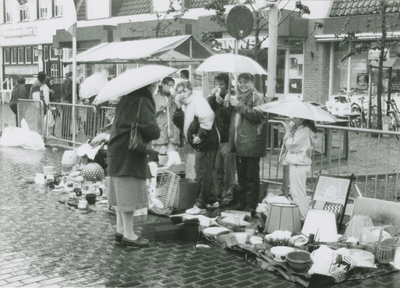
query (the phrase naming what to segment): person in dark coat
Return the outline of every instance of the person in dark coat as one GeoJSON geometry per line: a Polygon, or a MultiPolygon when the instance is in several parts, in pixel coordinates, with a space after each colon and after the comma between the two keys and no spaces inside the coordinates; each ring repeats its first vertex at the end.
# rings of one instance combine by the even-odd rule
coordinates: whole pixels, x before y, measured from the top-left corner
{"type": "Polygon", "coordinates": [[[140,209],[148,207],[148,194],[146,180],[152,177],[148,164],[148,155],[143,153],[129,150],[130,134],[132,124],[138,115],[140,108],[140,114],[138,124],[139,130],[145,141],[150,142],[160,137],[160,130],[155,117],[155,103],[153,99],[153,95],[157,88],[157,82],[125,95],[121,98],[117,106],[114,121],[111,129],[107,155],[109,180],[108,187],[108,199],[109,205],[116,206],[117,224],[117,231],[115,235],[115,240],[129,246],[144,247],[149,246],[149,241],[135,234],[133,227],[133,219],[134,211],[140,209]]]}
{"type": "Polygon", "coordinates": [[[236,153],[236,162],[238,182],[240,187],[238,200],[238,204],[232,210],[242,210],[250,212],[254,215],[255,209],[257,208],[258,202],[260,183],[260,158],[266,155],[266,127],[267,121],[262,112],[252,108],[265,103],[264,97],[258,93],[254,86],[254,78],[252,74],[248,73],[243,73],[238,76],[239,93],[237,97],[231,97],[230,102],[235,111],[230,126],[229,143],[230,141],[231,152],[236,153]]]}
{"type": "MultiPolygon", "coordinates": [[[[235,163],[235,154],[230,153],[229,142],[229,131],[230,123],[234,109],[232,105],[226,105],[229,93],[233,94],[229,89],[229,73],[220,73],[215,78],[215,87],[212,91],[212,93],[207,99],[215,115],[215,124],[220,135],[220,141],[216,156],[213,177],[213,183],[219,202],[226,204],[230,203],[232,200],[233,190],[235,183],[236,166],[235,163]]],[[[218,202],[214,203],[214,207],[219,207],[218,202]]]]}
{"type": "Polygon", "coordinates": [[[18,100],[21,99],[28,99],[29,95],[25,87],[26,80],[24,77],[20,77],[22,78],[18,79],[18,84],[13,87],[11,99],[9,105],[10,103],[10,108],[14,113],[16,116],[16,127],[18,127],[18,112],[17,108],[18,100]]]}

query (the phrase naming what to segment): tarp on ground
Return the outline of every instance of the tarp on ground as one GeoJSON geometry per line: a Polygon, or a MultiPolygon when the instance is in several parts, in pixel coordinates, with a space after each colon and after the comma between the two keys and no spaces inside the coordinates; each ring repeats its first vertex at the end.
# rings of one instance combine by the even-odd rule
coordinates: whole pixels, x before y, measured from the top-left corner
{"type": "MultiPolygon", "coordinates": [[[[77,63],[121,63],[147,61],[174,61],[187,62],[202,61],[211,56],[218,53],[191,35],[178,36],[160,38],[108,43],[102,43],[77,55],[77,63]]],[[[71,63],[71,59],[64,63],[71,63]]]]}

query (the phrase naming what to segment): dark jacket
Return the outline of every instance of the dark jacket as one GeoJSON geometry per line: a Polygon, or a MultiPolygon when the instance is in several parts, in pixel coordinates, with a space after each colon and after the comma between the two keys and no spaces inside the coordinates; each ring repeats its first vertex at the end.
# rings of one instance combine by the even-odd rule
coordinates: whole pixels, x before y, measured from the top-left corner
{"type": "MultiPolygon", "coordinates": [[[[219,104],[216,100],[216,95],[212,95],[207,98],[211,108],[214,111],[215,115],[215,122],[216,128],[217,128],[220,135],[220,143],[224,143],[229,141],[229,129],[233,111],[233,107],[229,105],[228,107],[225,107],[224,102],[220,103],[219,104]]],[[[225,95],[219,95],[224,99],[227,94],[226,92],[225,95]]]]}
{"type": "Polygon", "coordinates": [[[152,177],[148,165],[148,155],[129,150],[129,145],[131,126],[137,116],[140,98],[142,98],[140,115],[139,120],[139,130],[146,141],[151,141],[159,138],[160,134],[160,130],[156,121],[155,112],[155,104],[151,94],[146,88],[142,88],[127,95],[122,97],[119,102],[116,109],[114,121],[111,130],[107,153],[108,169],[109,176],[132,176],[137,178],[148,179],[152,177]]]}
{"type": "MultiPolygon", "coordinates": [[[[39,92],[40,94],[40,87],[44,84],[42,83],[37,79],[36,79],[31,87],[29,94],[29,99],[33,99],[33,98],[32,94],[36,92],[39,92]]],[[[40,98],[42,98],[41,96],[40,98]]]]}
{"type": "Polygon", "coordinates": [[[67,103],[72,103],[72,93],[73,95],[72,86],[72,80],[68,78],[65,78],[62,83],[61,86],[61,90],[62,98],[63,100],[69,102],[67,103]]]}
{"type": "Polygon", "coordinates": [[[24,84],[19,84],[15,85],[12,91],[12,96],[9,104],[10,106],[15,105],[18,103],[18,99],[28,99],[29,96],[24,84]]]}
{"type": "Polygon", "coordinates": [[[241,102],[234,108],[235,113],[233,113],[230,128],[229,141],[231,149],[231,152],[235,152],[237,156],[248,157],[262,157],[266,155],[266,137],[267,121],[265,116],[261,111],[253,109],[253,107],[266,103],[264,99],[255,89],[254,91],[245,97],[239,94],[237,99],[241,102]],[[237,130],[235,128],[237,113],[242,117],[239,118],[237,130]],[[236,143],[235,142],[235,133],[237,134],[236,143]]]}

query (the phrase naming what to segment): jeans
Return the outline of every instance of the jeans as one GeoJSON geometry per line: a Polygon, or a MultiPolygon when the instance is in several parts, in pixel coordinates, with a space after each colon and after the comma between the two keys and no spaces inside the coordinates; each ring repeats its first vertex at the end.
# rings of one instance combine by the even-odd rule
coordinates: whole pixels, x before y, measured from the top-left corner
{"type": "Polygon", "coordinates": [[[227,192],[231,189],[233,189],[233,185],[235,184],[236,179],[236,162],[235,155],[229,152],[229,143],[225,142],[226,143],[220,143],[217,151],[216,156],[214,171],[213,180],[214,189],[217,195],[218,200],[222,201],[226,196],[227,192]]]}
{"type": "Polygon", "coordinates": [[[196,162],[195,167],[196,171],[197,193],[197,197],[196,206],[202,209],[206,208],[207,204],[212,204],[217,201],[217,197],[215,193],[213,188],[212,181],[213,170],[216,154],[216,149],[204,152],[196,152],[196,162]]]}
{"type": "Polygon", "coordinates": [[[244,208],[250,209],[254,211],[257,208],[259,195],[260,185],[260,164],[259,166],[260,158],[258,157],[243,157],[237,156],[236,161],[238,181],[239,186],[240,186],[238,198],[238,204],[244,208]]]}

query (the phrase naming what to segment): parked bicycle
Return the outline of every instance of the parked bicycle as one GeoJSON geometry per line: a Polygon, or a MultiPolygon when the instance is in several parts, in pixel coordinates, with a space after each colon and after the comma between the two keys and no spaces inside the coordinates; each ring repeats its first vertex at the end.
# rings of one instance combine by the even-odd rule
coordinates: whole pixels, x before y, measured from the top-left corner
{"type": "Polygon", "coordinates": [[[400,131],[400,111],[395,100],[393,99],[392,99],[385,101],[389,104],[390,108],[388,115],[391,119],[391,124],[393,128],[394,131],[400,131]]]}

